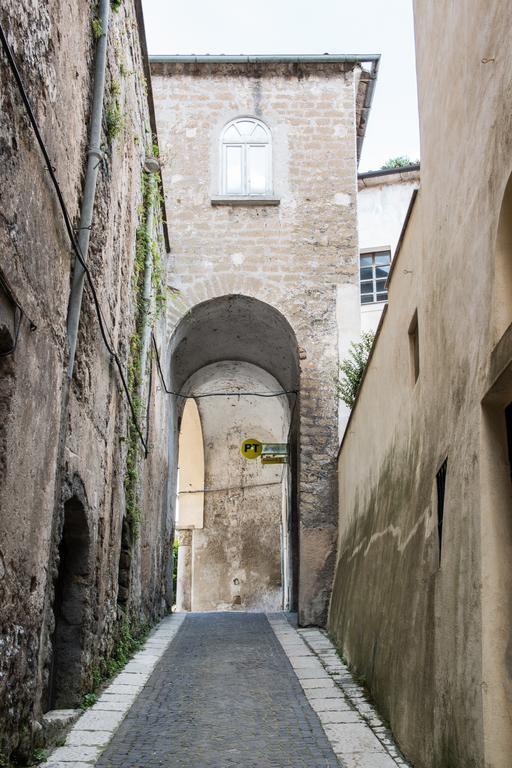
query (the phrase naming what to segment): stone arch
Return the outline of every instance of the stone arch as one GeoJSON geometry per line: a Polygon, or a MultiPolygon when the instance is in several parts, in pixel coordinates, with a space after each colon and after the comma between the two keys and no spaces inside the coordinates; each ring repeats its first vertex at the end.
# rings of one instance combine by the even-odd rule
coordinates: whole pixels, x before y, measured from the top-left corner
{"type": "Polygon", "coordinates": [[[502,201],[498,223],[495,251],[495,262],[493,306],[495,342],[499,340],[512,323],[512,173],[506,185],[502,201]]]}
{"type": "Polygon", "coordinates": [[[52,652],[49,689],[50,708],[64,708],[76,706],[80,701],[82,690],[82,658],[85,617],[88,603],[91,567],[90,562],[90,535],[85,504],[81,494],[76,493],[65,501],[62,533],[59,548],[59,560],[53,607],[55,625],[52,640],[52,652]]]}
{"type": "MultiPolygon", "coordinates": [[[[248,390],[247,372],[252,368],[259,371],[273,383],[266,388],[289,394],[281,395],[290,416],[290,449],[289,482],[285,484],[289,500],[289,518],[286,523],[290,554],[289,585],[285,606],[296,609],[298,596],[298,522],[297,485],[299,422],[299,391],[300,375],[297,343],[294,331],[281,313],[269,304],[248,296],[238,294],[221,296],[198,304],[185,314],[178,324],[170,340],[169,351],[171,389],[180,396],[174,397],[171,417],[170,470],[171,500],[176,496],[176,471],[178,460],[178,434],[186,396],[195,396],[207,381],[207,387],[221,388],[234,393],[248,390]]],[[[255,391],[261,389],[262,377],[255,374],[255,391]]]]}

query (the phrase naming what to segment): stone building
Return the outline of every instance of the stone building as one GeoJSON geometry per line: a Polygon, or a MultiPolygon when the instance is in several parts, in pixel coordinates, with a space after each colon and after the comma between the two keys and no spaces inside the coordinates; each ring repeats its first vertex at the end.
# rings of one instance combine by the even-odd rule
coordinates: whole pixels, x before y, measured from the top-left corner
{"type": "Polygon", "coordinates": [[[325,622],[336,546],[336,453],[338,442],[338,411],[333,382],[339,358],[360,329],[357,230],[357,163],[373,89],[378,57],[340,56],[216,57],[155,56],[151,64],[171,241],[171,268],[175,299],[169,308],[168,320],[173,329],[168,353],[174,401],[174,447],[181,427],[183,456],[173,455],[180,471],[179,504],[183,512],[179,571],[187,605],[197,609],[298,607],[301,624],[325,622]],[[266,443],[289,443],[289,464],[277,467],[243,459],[239,448],[246,437],[266,443]],[[190,478],[184,456],[203,453],[192,438],[204,443],[204,465],[190,478]],[[185,396],[197,398],[198,410],[184,408],[185,396]]]}
{"type": "Polygon", "coordinates": [[[166,266],[165,229],[157,192],[156,136],[140,2],[114,3],[107,25],[110,2],[38,2],[1,0],[0,18],[50,161],[43,157],[4,46],[0,55],[0,547],[0,764],[9,755],[22,760],[40,740],[46,711],[76,706],[119,655],[119,637],[126,644],[142,624],[156,620],[166,610],[167,572],[173,524],[168,514],[166,472],[168,399],[147,356],[147,330],[153,321],[157,346],[164,343],[165,318],[155,319],[163,300],[162,272],[166,266]],[[67,320],[71,281],[77,274],[77,260],[48,167],[52,168],[81,248],[91,232],[87,259],[110,349],[115,349],[149,454],[145,460],[115,358],[105,347],[89,281],[83,295],[73,378],[68,381],[67,320]],[[107,40],[105,93],[98,98],[103,110],[99,146],[90,146],[94,66],[107,40]],[[88,152],[97,183],[91,228],[81,211],[88,152]],[[153,270],[146,293],[143,282],[153,270]]]}
{"type": "Polygon", "coordinates": [[[417,768],[509,768],[512,754],[512,580],[511,389],[512,343],[512,59],[508,53],[512,22],[511,3],[473,0],[468,4],[415,0],[415,16],[421,140],[421,186],[392,266],[388,287],[389,299],[362,387],[339,452],[340,522],[336,571],[328,624],[346,658],[365,679],[377,704],[390,723],[406,754],[417,768]]]}

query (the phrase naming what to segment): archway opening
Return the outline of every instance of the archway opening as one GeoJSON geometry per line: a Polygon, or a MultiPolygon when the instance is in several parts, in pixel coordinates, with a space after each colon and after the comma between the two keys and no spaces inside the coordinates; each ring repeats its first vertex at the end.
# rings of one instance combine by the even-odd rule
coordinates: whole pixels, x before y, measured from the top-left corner
{"type": "Polygon", "coordinates": [[[171,458],[177,479],[178,577],[177,608],[196,610],[276,610],[296,608],[298,568],[297,467],[299,366],[295,336],[284,317],[268,304],[243,296],[226,296],[197,305],[179,324],[171,341],[171,380],[175,392],[174,421],[177,440],[170,442],[180,447],[171,458]],[[288,445],[286,464],[244,459],[241,449],[243,439],[254,438],[265,445],[288,445]]]}
{"type": "Polygon", "coordinates": [[[82,502],[74,496],[64,504],[64,521],[61,541],[59,547],[59,566],[55,589],[54,607],[55,627],[52,640],[52,657],[49,692],[50,709],[74,707],[80,702],[82,693],[81,664],[84,614],[86,609],[90,570],[89,558],[90,542],[86,515],[82,502]]]}

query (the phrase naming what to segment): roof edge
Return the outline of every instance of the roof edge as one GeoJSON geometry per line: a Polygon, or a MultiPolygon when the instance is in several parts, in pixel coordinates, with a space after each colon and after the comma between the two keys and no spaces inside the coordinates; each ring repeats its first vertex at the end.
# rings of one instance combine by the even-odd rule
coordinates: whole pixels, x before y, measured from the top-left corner
{"type": "Polygon", "coordinates": [[[387,169],[381,169],[377,170],[358,173],[358,179],[375,178],[381,176],[386,176],[394,174],[406,173],[420,170],[420,163],[415,163],[410,165],[387,169]]]}
{"type": "Polygon", "coordinates": [[[238,55],[154,55],[149,56],[150,63],[208,64],[227,63],[227,64],[266,63],[361,63],[367,62],[371,63],[380,61],[380,54],[329,54],[303,54],[305,55],[287,54],[238,55]]]}

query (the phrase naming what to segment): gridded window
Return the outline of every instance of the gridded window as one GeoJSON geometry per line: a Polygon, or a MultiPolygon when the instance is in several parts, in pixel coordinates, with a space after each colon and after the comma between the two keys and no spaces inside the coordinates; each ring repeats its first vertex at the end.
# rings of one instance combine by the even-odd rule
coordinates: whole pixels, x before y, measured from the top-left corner
{"type": "Polygon", "coordinates": [[[360,255],[360,283],[361,303],[366,304],[387,301],[388,296],[386,288],[386,282],[389,272],[391,257],[390,251],[379,251],[372,253],[365,253],[360,255]]]}
{"type": "Polygon", "coordinates": [[[269,130],[261,121],[251,118],[241,118],[229,123],[225,128],[222,135],[222,161],[221,188],[222,194],[231,195],[257,196],[271,194],[272,190],[271,177],[271,138],[269,130]]]}

